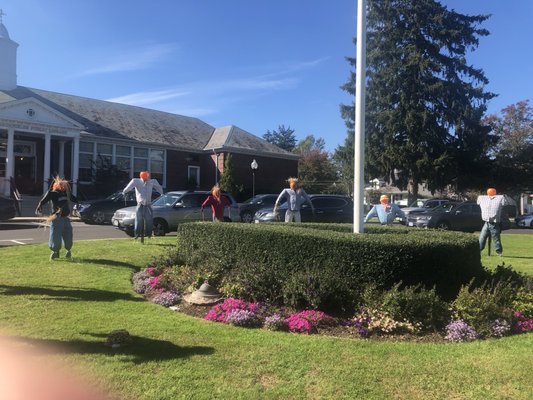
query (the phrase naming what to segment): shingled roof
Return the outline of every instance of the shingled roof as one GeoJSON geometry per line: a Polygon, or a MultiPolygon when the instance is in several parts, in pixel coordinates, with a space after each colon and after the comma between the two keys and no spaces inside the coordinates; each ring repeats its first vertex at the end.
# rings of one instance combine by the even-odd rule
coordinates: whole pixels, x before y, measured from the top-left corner
{"type": "Polygon", "coordinates": [[[230,152],[234,152],[250,154],[260,154],[274,156],[283,158],[298,159],[299,156],[284,150],[264,140],[259,138],[244,130],[232,125],[216,129],[207,145],[205,146],[205,150],[222,150],[230,152]]]}

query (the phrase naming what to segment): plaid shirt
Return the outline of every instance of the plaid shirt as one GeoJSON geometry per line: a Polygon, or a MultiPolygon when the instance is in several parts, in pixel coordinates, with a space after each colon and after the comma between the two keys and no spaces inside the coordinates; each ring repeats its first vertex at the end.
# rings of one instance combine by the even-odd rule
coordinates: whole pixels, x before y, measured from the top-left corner
{"type": "Polygon", "coordinates": [[[477,203],[480,206],[482,215],[482,220],[487,222],[494,223],[501,223],[501,212],[503,206],[511,204],[507,197],[503,195],[499,195],[493,196],[481,195],[483,196],[478,196],[477,203]]]}

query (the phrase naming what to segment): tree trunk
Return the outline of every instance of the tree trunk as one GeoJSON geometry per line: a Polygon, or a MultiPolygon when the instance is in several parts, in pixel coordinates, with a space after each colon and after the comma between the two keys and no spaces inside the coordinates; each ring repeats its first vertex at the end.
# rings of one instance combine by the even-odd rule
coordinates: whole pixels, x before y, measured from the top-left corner
{"type": "Polygon", "coordinates": [[[418,191],[419,183],[417,179],[410,179],[408,185],[407,190],[408,188],[408,205],[410,205],[415,202],[418,198],[418,191]]]}

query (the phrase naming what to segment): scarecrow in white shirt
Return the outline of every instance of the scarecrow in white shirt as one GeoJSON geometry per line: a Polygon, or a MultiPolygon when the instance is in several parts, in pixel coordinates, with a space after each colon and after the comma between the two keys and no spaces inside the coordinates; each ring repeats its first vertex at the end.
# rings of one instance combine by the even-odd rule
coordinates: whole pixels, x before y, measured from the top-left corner
{"type": "Polygon", "coordinates": [[[144,243],[144,237],[151,237],[153,228],[153,214],[151,202],[152,198],[152,192],[154,189],[161,194],[163,194],[163,188],[156,179],[150,179],[150,174],[147,170],[140,172],[140,178],[133,178],[123,190],[124,195],[131,190],[135,189],[137,204],[135,222],[135,231],[134,235],[135,239],[141,237],[141,243],[144,243]]]}

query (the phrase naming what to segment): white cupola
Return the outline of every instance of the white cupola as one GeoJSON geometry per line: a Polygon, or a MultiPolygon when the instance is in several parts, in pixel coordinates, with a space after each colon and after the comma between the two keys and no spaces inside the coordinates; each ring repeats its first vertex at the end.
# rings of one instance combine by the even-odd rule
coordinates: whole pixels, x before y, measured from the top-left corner
{"type": "Polygon", "coordinates": [[[2,21],[2,16],[5,15],[0,8],[0,90],[10,90],[15,89],[17,85],[16,64],[16,59],[18,44],[10,39],[8,32],[2,21]]]}

